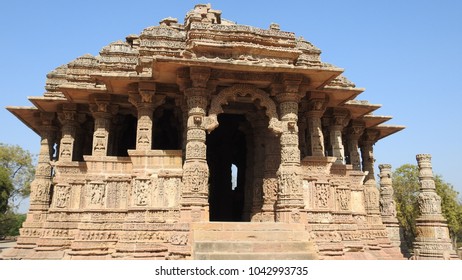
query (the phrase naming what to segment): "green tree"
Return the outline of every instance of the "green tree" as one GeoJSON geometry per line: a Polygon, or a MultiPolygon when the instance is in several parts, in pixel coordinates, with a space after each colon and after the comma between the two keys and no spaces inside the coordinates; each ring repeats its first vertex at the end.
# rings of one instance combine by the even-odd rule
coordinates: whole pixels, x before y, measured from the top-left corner
{"type": "Polygon", "coordinates": [[[12,207],[13,208],[17,206],[17,200],[27,197],[30,193],[30,184],[33,180],[34,174],[33,158],[31,153],[16,145],[9,145],[0,143],[0,213],[7,211],[12,207]]]}
{"type": "Polygon", "coordinates": [[[416,165],[406,164],[398,168],[393,173],[393,184],[395,200],[397,208],[397,217],[404,231],[404,237],[410,249],[415,238],[415,224],[418,213],[418,206],[417,199],[419,188],[418,169],[416,165]]]}
{"type": "Polygon", "coordinates": [[[9,173],[7,169],[1,166],[0,167],[0,214],[5,213],[8,209],[9,211],[9,199],[14,189],[13,185],[11,181],[9,173]]]}
{"type": "MultiPolygon", "coordinates": [[[[393,185],[395,194],[395,198],[397,206],[397,217],[404,230],[404,237],[410,248],[415,238],[415,225],[419,212],[417,197],[418,197],[420,187],[418,178],[419,172],[417,165],[405,164],[398,168],[393,173],[393,185]]],[[[447,220],[452,241],[455,247],[458,239],[462,238],[462,205],[458,198],[458,192],[455,191],[452,185],[444,181],[439,174],[435,178],[436,191],[442,200],[442,209],[443,215],[447,220]]]]}

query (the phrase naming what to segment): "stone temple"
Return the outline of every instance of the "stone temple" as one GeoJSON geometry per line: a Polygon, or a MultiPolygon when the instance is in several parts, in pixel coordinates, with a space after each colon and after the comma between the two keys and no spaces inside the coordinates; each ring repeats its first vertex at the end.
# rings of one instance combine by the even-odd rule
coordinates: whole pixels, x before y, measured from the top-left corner
{"type": "MultiPolygon", "coordinates": [[[[173,18],[162,19],[159,24],[104,47],[97,56],[85,55],[48,73],[44,96],[29,98],[34,107],[7,107],[10,111],[41,137],[39,160],[31,190],[30,209],[15,248],[8,253],[11,258],[36,259],[382,259],[404,259],[406,254],[401,245],[394,206],[387,191],[382,199],[375,179],[373,146],[379,140],[401,130],[403,126],[383,125],[391,117],[372,114],[380,106],[355,98],[364,91],[342,75],[343,69],[321,61],[319,48],[290,32],[282,31],[276,23],[265,29],[236,24],[221,18],[221,12],[206,5],[198,5],[185,16],[183,25],[173,18]]],[[[383,187],[389,187],[388,166],[382,166],[383,187]]]]}

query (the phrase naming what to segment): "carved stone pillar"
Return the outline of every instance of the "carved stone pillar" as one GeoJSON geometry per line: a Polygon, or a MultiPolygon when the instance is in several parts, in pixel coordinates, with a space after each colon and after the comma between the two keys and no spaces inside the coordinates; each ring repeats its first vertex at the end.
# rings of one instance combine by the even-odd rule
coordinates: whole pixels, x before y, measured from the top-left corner
{"type": "Polygon", "coordinates": [[[182,220],[196,222],[209,220],[208,197],[208,186],[209,170],[206,159],[206,133],[204,120],[208,103],[209,90],[205,87],[210,76],[210,68],[198,68],[192,67],[190,70],[190,76],[192,83],[192,87],[188,88],[184,91],[188,108],[188,113],[185,161],[183,167],[183,185],[181,207],[182,205],[182,220]]]}
{"type": "Polygon", "coordinates": [[[277,173],[278,179],[278,199],[276,205],[276,221],[283,222],[300,222],[300,210],[304,208],[302,185],[300,163],[300,156],[298,130],[298,103],[300,99],[299,88],[301,80],[292,80],[289,76],[284,82],[283,92],[277,95],[277,99],[279,103],[280,112],[282,127],[282,134],[280,138],[281,148],[281,163],[277,173]]]}
{"type": "Polygon", "coordinates": [[[316,98],[310,100],[309,105],[309,110],[306,115],[307,119],[310,136],[311,144],[311,150],[310,152],[311,156],[321,157],[325,157],[324,135],[323,134],[322,127],[321,118],[326,108],[326,100],[323,98],[316,98]]]}
{"type": "Polygon", "coordinates": [[[367,173],[364,183],[365,189],[365,205],[367,216],[371,223],[376,224],[380,223],[379,198],[379,190],[377,189],[375,177],[374,172],[374,165],[375,161],[373,151],[373,146],[378,139],[379,135],[379,131],[376,130],[366,129],[361,144],[361,153],[362,157],[363,171],[367,173]]]}
{"type": "Polygon", "coordinates": [[[265,116],[264,112],[260,111],[255,114],[247,116],[252,126],[253,132],[253,178],[251,187],[252,191],[251,221],[262,221],[261,214],[263,203],[263,180],[264,174],[265,152],[265,144],[266,132],[268,125],[265,116]]]}
{"type": "Polygon", "coordinates": [[[76,131],[78,123],[78,116],[76,111],[77,107],[76,104],[64,104],[62,110],[58,115],[60,121],[62,125],[61,130],[62,134],[59,146],[59,162],[71,162],[73,158],[75,137],[76,137],[76,131]]]}
{"type": "Polygon", "coordinates": [[[30,206],[26,221],[22,224],[22,228],[20,230],[20,235],[17,241],[16,249],[30,249],[31,247],[36,245],[43,233],[43,226],[46,221],[46,219],[51,202],[52,168],[51,161],[54,153],[53,148],[56,138],[56,133],[57,129],[53,124],[55,114],[42,112],[40,115],[40,129],[39,129],[41,140],[40,151],[34,179],[31,183],[30,206]]]}
{"type": "Polygon", "coordinates": [[[364,131],[364,124],[356,122],[354,122],[348,129],[348,141],[347,139],[350,161],[350,162],[354,170],[361,170],[361,160],[359,150],[359,140],[361,137],[364,131]]]}
{"type": "Polygon", "coordinates": [[[280,165],[281,160],[280,151],[280,141],[276,135],[267,129],[264,134],[264,176],[262,184],[263,192],[263,202],[261,220],[263,222],[275,222],[275,206],[277,199],[278,187],[278,183],[277,172],[280,165]]]}
{"type": "Polygon", "coordinates": [[[405,241],[403,237],[403,231],[398,222],[396,208],[396,204],[393,196],[394,192],[392,184],[392,178],[391,165],[387,164],[379,164],[380,174],[380,197],[379,206],[382,218],[383,223],[387,230],[389,239],[394,247],[399,247],[404,255],[408,257],[409,252],[405,241]]]}
{"type": "Polygon", "coordinates": [[[110,104],[109,96],[105,95],[106,96],[98,96],[94,97],[94,104],[90,104],[90,109],[92,113],[95,120],[94,125],[92,156],[108,156],[108,149],[109,133],[111,125],[111,121],[112,115],[116,113],[118,106],[110,104]]]}
{"type": "Polygon", "coordinates": [[[419,216],[416,220],[416,238],[414,242],[414,259],[459,259],[452,246],[446,219],[442,216],[441,199],[436,192],[431,163],[431,155],[425,154],[420,154],[416,156],[419,168],[420,193],[418,197],[419,216]]]}
{"type": "Polygon", "coordinates": [[[345,164],[345,150],[343,144],[342,136],[342,132],[344,128],[348,123],[349,119],[348,118],[348,112],[341,110],[334,110],[333,115],[332,122],[330,130],[330,138],[332,149],[332,155],[337,158],[335,164],[345,164]]]}
{"type": "Polygon", "coordinates": [[[165,96],[155,96],[156,88],[156,84],[152,83],[146,84],[140,83],[139,85],[138,94],[134,93],[129,95],[129,101],[137,108],[138,114],[137,128],[136,145],[136,150],[141,151],[147,151],[152,149],[153,112],[157,106],[161,105],[165,101],[165,96]]]}
{"type": "Polygon", "coordinates": [[[51,199],[50,191],[52,175],[52,171],[51,160],[54,153],[53,148],[55,141],[57,128],[52,124],[55,117],[54,113],[41,113],[41,121],[42,123],[40,131],[41,139],[40,151],[34,179],[31,184],[30,205],[30,211],[39,210],[47,210],[49,207],[51,199]]]}

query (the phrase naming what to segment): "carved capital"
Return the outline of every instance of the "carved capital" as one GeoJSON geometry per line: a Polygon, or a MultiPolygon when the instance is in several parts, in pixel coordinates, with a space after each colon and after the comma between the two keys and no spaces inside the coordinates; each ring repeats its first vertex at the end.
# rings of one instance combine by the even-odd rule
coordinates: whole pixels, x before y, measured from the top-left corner
{"type": "Polygon", "coordinates": [[[327,99],[325,98],[315,98],[309,100],[308,107],[307,116],[319,117],[320,119],[324,113],[326,109],[327,105],[327,99]]]}
{"type": "Polygon", "coordinates": [[[332,126],[336,126],[342,129],[347,126],[350,120],[350,115],[348,110],[346,110],[335,108],[332,113],[333,116],[332,121],[332,126]]]}
{"type": "Polygon", "coordinates": [[[190,70],[190,78],[192,82],[193,87],[196,88],[207,88],[207,83],[209,79],[211,74],[211,70],[210,68],[200,67],[191,67],[190,70]]]}
{"type": "Polygon", "coordinates": [[[350,127],[348,128],[348,132],[350,139],[353,139],[357,141],[359,140],[364,132],[365,128],[364,124],[359,122],[353,121],[350,127]]]}

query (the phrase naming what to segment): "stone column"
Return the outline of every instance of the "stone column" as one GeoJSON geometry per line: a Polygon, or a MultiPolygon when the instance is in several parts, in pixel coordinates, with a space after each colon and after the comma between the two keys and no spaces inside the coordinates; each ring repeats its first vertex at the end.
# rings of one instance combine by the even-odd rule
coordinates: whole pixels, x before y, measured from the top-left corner
{"type": "Polygon", "coordinates": [[[108,156],[108,149],[109,133],[111,125],[111,121],[112,115],[116,113],[118,106],[110,104],[110,98],[108,95],[94,96],[93,98],[94,103],[90,105],[90,109],[93,115],[94,119],[94,130],[93,139],[92,156],[108,156]]]}
{"type": "Polygon", "coordinates": [[[208,188],[209,170],[206,159],[206,132],[204,120],[210,92],[207,88],[207,82],[210,76],[210,68],[201,68],[191,67],[190,72],[190,76],[192,83],[192,87],[185,89],[185,93],[188,111],[186,146],[186,150],[185,161],[183,167],[183,185],[181,207],[182,205],[181,213],[183,221],[189,221],[196,222],[209,220],[208,195],[208,188]]]}
{"type": "Polygon", "coordinates": [[[379,190],[377,189],[375,177],[374,172],[374,165],[375,161],[373,151],[373,146],[378,139],[379,135],[379,131],[376,130],[366,129],[361,142],[361,152],[362,158],[363,170],[366,174],[364,183],[365,189],[364,191],[365,195],[365,205],[367,216],[371,224],[380,224],[381,222],[379,207],[379,190]]]}
{"type": "Polygon", "coordinates": [[[326,108],[326,102],[325,98],[316,98],[310,100],[309,105],[309,109],[306,115],[308,123],[309,130],[311,143],[311,150],[310,152],[311,156],[320,157],[325,157],[324,135],[323,135],[321,118],[326,108]]]}
{"type": "Polygon", "coordinates": [[[280,138],[281,148],[281,163],[277,172],[278,180],[278,199],[276,205],[276,221],[281,222],[300,222],[300,210],[304,208],[304,203],[303,198],[300,162],[299,138],[298,133],[298,103],[300,99],[299,88],[301,80],[288,78],[284,80],[283,91],[276,96],[279,105],[282,128],[282,134],[280,138]]]}
{"type": "Polygon", "coordinates": [[[55,117],[55,113],[46,113],[44,112],[40,114],[42,124],[40,130],[41,140],[40,151],[34,179],[31,184],[30,203],[30,211],[41,210],[48,210],[51,200],[50,190],[52,177],[52,170],[51,161],[54,153],[53,146],[55,144],[57,128],[52,124],[55,117]]]}
{"type": "Polygon", "coordinates": [[[55,142],[57,129],[53,124],[55,114],[42,112],[40,115],[40,128],[39,130],[41,138],[39,156],[34,179],[31,183],[30,202],[30,206],[26,221],[23,223],[17,243],[16,248],[19,249],[30,249],[31,247],[36,245],[42,234],[42,228],[47,216],[51,201],[52,169],[51,163],[53,154],[53,146],[55,142]]]}
{"type": "Polygon", "coordinates": [[[408,256],[409,252],[405,241],[403,237],[403,230],[400,226],[397,218],[396,205],[395,201],[393,196],[394,192],[392,184],[392,178],[391,165],[387,164],[379,164],[380,174],[380,194],[379,207],[381,214],[382,220],[387,230],[389,239],[394,247],[399,247],[404,256],[408,256]]]}
{"type": "Polygon", "coordinates": [[[133,93],[129,95],[129,102],[133,104],[137,108],[138,114],[137,128],[136,145],[136,151],[148,151],[152,149],[153,113],[156,107],[162,104],[165,100],[165,96],[156,96],[156,83],[140,83],[139,86],[138,93],[133,93]]]}
{"type": "Polygon", "coordinates": [[[330,129],[330,138],[332,149],[332,153],[333,157],[336,157],[336,164],[345,164],[345,150],[343,144],[342,136],[342,132],[344,128],[348,123],[349,119],[348,118],[348,111],[340,110],[334,110],[333,115],[332,121],[330,129]]]}
{"type": "Polygon", "coordinates": [[[431,155],[425,154],[420,154],[416,156],[419,168],[420,193],[418,197],[419,216],[416,220],[416,238],[414,242],[414,259],[434,259],[438,260],[445,259],[459,259],[452,246],[446,219],[442,216],[441,199],[437,193],[433,176],[431,161],[431,155]]]}
{"type": "Polygon", "coordinates": [[[251,185],[252,193],[251,221],[262,221],[261,215],[262,211],[263,203],[263,180],[264,174],[265,152],[265,144],[266,132],[268,126],[268,122],[266,121],[264,112],[260,111],[255,114],[249,115],[247,118],[252,126],[253,132],[253,151],[253,180],[251,185]]]}
{"type": "Polygon", "coordinates": [[[361,137],[364,131],[364,124],[356,122],[352,122],[354,123],[348,128],[348,140],[347,140],[350,159],[350,162],[354,170],[361,170],[361,160],[359,150],[359,140],[361,137]]]}
{"type": "Polygon", "coordinates": [[[73,158],[75,137],[78,123],[77,118],[78,118],[76,110],[77,110],[77,105],[72,103],[67,104],[63,104],[62,111],[58,115],[60,121],[62,125],[61,130],[62,134],[59,146],[59,162],[71,162],[73,158]]]}
{"type": "Polygon", "coordinates": [[[275,222],[275,206],[277,199],[278,187],[278,183],[277,172],[280,165],[281,159],[280,150],[280,142],[277,136],[272,132],[267,129],[264,134],[264,176],[262,184],[263,192],[263,201],[261,221],[264,222],[275,222]]]}

